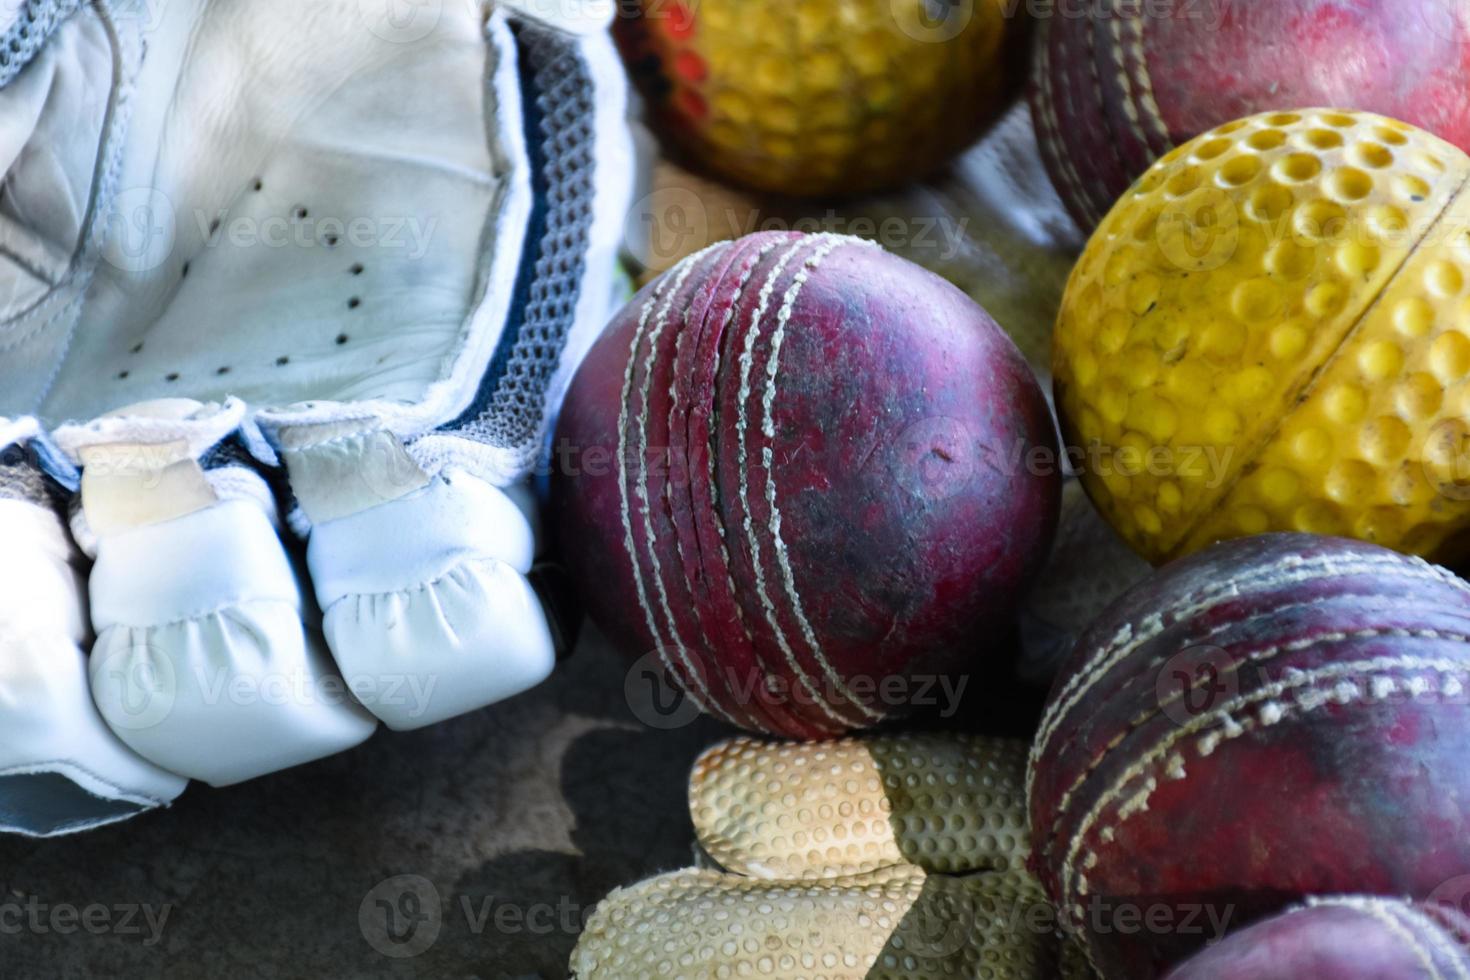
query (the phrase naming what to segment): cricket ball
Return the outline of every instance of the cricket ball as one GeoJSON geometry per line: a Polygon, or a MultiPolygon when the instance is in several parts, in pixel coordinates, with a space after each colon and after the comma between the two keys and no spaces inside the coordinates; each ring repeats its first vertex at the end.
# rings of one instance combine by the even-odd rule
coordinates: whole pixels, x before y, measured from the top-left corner
{"type": "Polygon", "coordinates": [[[1364,896],[1337,896],[1319,899],[1234,934],[1169,973],[1167,980],[1380,980],[1422,980],[1470,976],[1470,921],[1457,911],[1435,903],[1411,903],[1396,899],[1364,896]]]}
{"type": "Polygon", "coordinates": [[[786,195],[847,195],[884,189],[924,177],[976,139],[1020,89],[1025,80],[1029,22],[1010,0],[852,0],[800,3],[783,0],[625,0],[614,31],[631,76],[646,101],[652,125],[665,140],[703,170],[751,188],[786,195]]]}
{"type": "Polygon", "coordinates": [[[1160,159],[1116,206],[1089,242],[1066,287],[1052,352],[1055,390],[1066,440],[1080,458],[1085,488],[1107,519],[1137,551],[1157,564],[1229,537],[1279,530],[1349,536],[1443,561],[1463,558],[1470,521],[1470,288],[1470,156],[1422,130],[1376,115],[1320,109],[1251,116],[1209,132],[1160,159]]]}
{"type": "Polygon", "coordinates": [[[1265,111],[1305,105],[1348,106],[1403,119],[1470,151],[1470,8],[1460,0],[1394,0],[1375,4],[1332,0],[1087,0],[1044,20],[1039,30],[1031,93],[1034,120],[1046,165],[1061,196],[1083,228],[1091,230],[1150,163],[1180,144],[1233,119],[1265,111]]]}
{"type": "Polygon", "coordinates": [[[1051,897],[1072,920],[1104,978],[1153,978],[1212,936],[1206,922],[1247,923],[1314,894],[1360,892],[1425,898],[1470,872],[1470,719],[1470,585],[1418,558],[1348,539],[1272,533],[1228,542],[1168,566],[1127,592],[1084,633],[1051,693],[1027,766],[1034,867],[1051,897]]]}
{"type": "Polygon", "coordinates": [[[676,686],[710,714],[752,731],[816,738],[871,725],[907,708],[922,679],[971,677],[1008,651],[995,638],[1046,557],[1056,522],[1060,489],[1057,469],[1038,459],[1056,452],[1045,399],[1018,350],[981,308],[944,280],[857,238],[763,232],[706,248],[651,282],[615,317],[575,375],[555,433],[552,504],[562,554],[596,623],[630,655],[654,656],[676,686]]]}

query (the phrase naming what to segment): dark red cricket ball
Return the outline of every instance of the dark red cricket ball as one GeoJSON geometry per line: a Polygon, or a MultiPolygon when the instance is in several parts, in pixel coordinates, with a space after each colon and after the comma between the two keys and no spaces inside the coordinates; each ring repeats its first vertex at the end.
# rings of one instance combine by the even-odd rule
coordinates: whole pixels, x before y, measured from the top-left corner
{"type": "Polygon", "coordinates": [[[629,655],[655,655],[685,693],[709,713],[752,731],[815,738],[869,726],[905,709],[919,696],[944,696],[938,677],[980,683],[1003,624],[1046,557],[1055,527],[1060,489],[1053,426],[1041,390],[1013,344],[983,310],[945,280],[856,238],[765,232],[709,247],[648,284],[613,321],[574,377],[555,435],[552,509],[561,551],[596,623],[629,655]]]}
{"type": "Polygon", "coordinates": [[[1240,931],[1169,972],[1167,980],[1422,980],[1431,980],[1470,976],[1470,921],[1455,909],[1434,903],[1410,903],[1395,899],[1365,896],[1343,896],[1320,899],[1240,931]]]}
{"type": "Polygon", "coordinates": [[[1282,533],[1232,541],[1168,566],[1124,595],[1083,635],[1053,689],[1033,750],[1028,778],[1035,869],[1051,897],[1070,917],[1106,978],[1153,978],[1209,937],[1202,911],[1239,925],[1315,894],[1359,892],[1424,898],[1470,869],[1470,589],[1444,569],[1379,547],[1335,538],[1282,533]],[[1117,929],[1119,909],[1135,922],[1150,911],[1169,928],[1117,929]],[[1184,932],[1178,923],[1192,911],[1196,928],[1184,932]]]}
{"type": "Polygon", "coordinates": [[[1324,0],[1087,0],[1057,4],[1053,15],[1041,19],[1031,93],[1033,115],[1044,160],[1061,196],[1084,229],[1093,229],[1127,188],[1161,155],[1207,130],[1259,112],[1317,106],[1371,111],[1413,123],[1470,152],[1470,6],[1450,0],[1393,0],[1389,3],[1324,0]]]}

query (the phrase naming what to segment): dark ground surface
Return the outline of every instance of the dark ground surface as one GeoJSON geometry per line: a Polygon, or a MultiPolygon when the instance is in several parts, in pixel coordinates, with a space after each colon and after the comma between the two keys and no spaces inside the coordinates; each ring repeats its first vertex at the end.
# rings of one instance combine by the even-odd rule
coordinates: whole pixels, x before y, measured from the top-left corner
{"type": "MultiPolygon", "coordinates": [[[[0,977],[423,977],[545,980],[563,977],[584,916],[613,888],[692,863],[693,833],[686,802],[688,771],[698,752],[734,731],[706,718],[669,715],[688,724],[660,730],[644,723],[651,702],[634,687],[624,690],[629,667],[593,634],[540,688],[488,709],[412,733],[380,731],[355,751],[227,789],[193,784],[171,808],[87,834],[42,841],[0,837],[0,977]],[[58,908],[106,905],[119,928],[92,935],[79,925],[67,935],[51,927],[58,908]],[[143,907],[124,925],[121,906],[143,907]],[[389,926],[405,941],[385,938],[389,926]]],[[[1033,722],[1041,693],[992,685],[972,692],[947,720],[911,718],[911,727],[952,727],[1023,734],[1033,722]]]]}
{"type": "Polygon", "coordinates": [[[88,834],[44,841],[0,838],[0,977],[332,977],[407,976],[561,979],[583,917],[612,887],[691,863],[692,831],[684,796],[692,759],[726,730],[705,719],[664,732],[640,724],[623,697],[624,665],[610,652],[587,642],[540,688],[489,709],[413,733],[379,732],[358,750],[221,791],[194,783],[171,808],[88,834]],[[132,920],[138,935],[58,933],[49,926],[57,906],[149,906],[132,920]],[[384,900],[407,937],[405,888],[419,891],[418,917],[429,913],[433,900],[420,882],[383,882],[400,875],[420,875],[439,894],[438,936],[416,957],[391,957],[369,942],[408,952],[432,938],[432,918],[400,946],[383,940],[384,900]],[[167,910],[158,942],[144,912],[157,920],[167,910]]]}

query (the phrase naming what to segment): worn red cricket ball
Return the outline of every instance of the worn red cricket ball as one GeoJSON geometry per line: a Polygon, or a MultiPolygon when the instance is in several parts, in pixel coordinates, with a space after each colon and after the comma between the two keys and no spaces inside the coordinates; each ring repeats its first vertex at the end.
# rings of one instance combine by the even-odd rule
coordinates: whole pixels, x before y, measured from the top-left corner
{"type": "Polygon", "coordinates": [[[1470,976],[1470,922],[1460,912],[1435,903],[1411,903],[1396,899],[1364,896],[1338,896],[1315,900],[1232,935],[1169,973],[1167,980],[1425,980],[1470,976]]]}
{"type": "Polygon", "coordinates": [[[1470,152],[1470,7],[1458,0],[1397,0],[1365,3],[1342,0],[1085,0],[1042,20],[1033,72],[1032,109],[1043,158],[1061,196],[1084,229],[1095,227],[1127,188],[1159,157],[1209,129],[1259,112],[1305,106],[1327,106],[1365,110],[1410,122],[1470,152]]]}
{"type": "Polygon", "coordinates": [[[1283,533],[1230,541],[1170,565],[1125,594],[1084,633],[1053,690],[1034,744],[1027,776],[1035,868],[1051,897],[1070,917],[1106,978],[1153,978],[1205,940],[1209,932],[1174,927],[1189,913],[1238,926],[1314,894],[1360,892],[1425,898],[1470,867],[1470,587],[1445,570],[1376,546],[1335,538],[1283,533]],[[1123,931],[1120,909],[1134,922],[1151,910],[1170,927],[1123,931]]]}
{"type": "Polygon", "coordinates": [[[901,711],[932,675],[982,682],[996,636],[1047,555],[1060,501],[1053,428],[1041,390],[1013,344],[982,309],[941,278],[856,238],[764,232],[709,247],[652,281],[618,314],[584,360],[572,384],[555,433],[552,508],[561,551],[596,623],[630,655],[656,654],[676,683],[707,712],[752,731],[816,738],[868,726],[901,711]]]}

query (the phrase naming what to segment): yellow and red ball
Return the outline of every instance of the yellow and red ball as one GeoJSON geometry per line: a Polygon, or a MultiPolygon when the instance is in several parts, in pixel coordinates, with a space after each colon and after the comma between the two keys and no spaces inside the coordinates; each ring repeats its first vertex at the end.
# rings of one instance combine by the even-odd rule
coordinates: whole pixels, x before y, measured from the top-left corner
{"type": "Polygon", "coordinates": [[[753,0],[630,0],[615,29],[620,48],[660,135],[703,169],[731,181],[763,191],[800,196],[862,193],[894,186],[926,175],[973,141],[1018,90],[1025,74],[1027,22],[1016,5],[1000,0],[753,0]]]}

